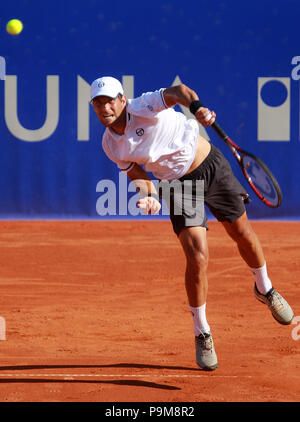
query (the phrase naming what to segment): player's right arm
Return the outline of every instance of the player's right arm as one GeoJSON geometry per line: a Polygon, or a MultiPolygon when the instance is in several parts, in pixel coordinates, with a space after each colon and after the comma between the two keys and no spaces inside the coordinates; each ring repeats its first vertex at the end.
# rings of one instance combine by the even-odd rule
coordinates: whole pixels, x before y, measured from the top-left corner
{"type": "Polygon", "coordinates": [[[143,169],[141,166],[135,163],[131,169],[127,173],[129,178],[134,184],[137,190],[140,194],[142,198],[137,201],[137,206],[144,210],[145,214],[157,214],[161,208],[161,204],[158,200],[158,194],[154,185],[149,176],[143,169]],[[156,195],[154,196],[150,196],[148,195],[156,195]]]}
{"type": "MultiPolygon", "coordinates": [[[[189,108],[192,102],[199,100],[199,98],[196,92],[184,84],[178,84],[180,85],[173,86],[165,89],[163,92],[164,101],[167,107],[172,107],[178,104],[182,105],[189,108]]],[[[208,126],[212,125],[215,120],[216,115],[214,111],[210,111],[207,107],[200,107],[195,114],[196,119],[204,126],[208,126]],[[211,114],[210,119],[208,116],[211,114]]]]}
{"type": "Polygon", "coordinates": [[[189,107],[192,101],[196,101],[199,100],[197,93],[190,88],[184,84],[180,84],[165,89],[163,92],[163,96],[167,107],[172,107],[177,104],[180,104],[184,106],[189,107]]]}

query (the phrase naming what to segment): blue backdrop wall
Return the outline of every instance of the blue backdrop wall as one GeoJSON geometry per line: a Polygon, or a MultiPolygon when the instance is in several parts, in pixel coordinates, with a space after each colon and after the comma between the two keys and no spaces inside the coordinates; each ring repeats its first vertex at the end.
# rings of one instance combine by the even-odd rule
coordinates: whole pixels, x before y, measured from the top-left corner
{"type": "MultiPolygon", "coordinates": [[[[300,153],[299,79],[300,75],[299,22],[300,5],[298,0],[265,0],[245,2],[231,0],[214,2],[198,1],[123,1],[105,2],[94,0],[76,1],[7,1],[1,5],[0,28],[0,55],[6,61],[6,80],[0,80],[0,139],[1,143],[0,166],[0,218],[102,218],[97,211],[97,202],[102,193],[97,191],[98,182],[107,178],[119,184],[119,171],[106,157],[101,148],[102,129],[88,102],[89,84],[98,76],[111,75],[123,81],[128,96],[138,96],[144,92],[166,87],[181,81],[196,90],[203,101],[217,113],[217,120],[238,144],[255,153],[267,163],[279,181],[283,192],[283,204],[276,210],[267,208],[253,195],[248,210],[249,218],[299,219],[300,213],[299,163],[300,153]],[[7,21],[13,18],[19,18],[24,23],[24,30],[17,36],[8,35],[5,28],[7,21]]],[[[231,163],[236,175],[245,186],[242,175],[230,152],[210,128],[203,134],[222,150],[231,163]]]]}

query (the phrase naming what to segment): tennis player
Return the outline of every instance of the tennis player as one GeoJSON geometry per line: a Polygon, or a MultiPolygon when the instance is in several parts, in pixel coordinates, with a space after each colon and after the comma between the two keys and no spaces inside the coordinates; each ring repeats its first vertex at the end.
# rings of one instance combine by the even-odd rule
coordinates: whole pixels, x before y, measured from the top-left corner
{"type": "MultiPolygon", "coordinates": [[[[250,200],[248,194],[235,177],[229,164],[219,149],[199,135],[199,128],[195,119],[188,119],[180,112],[176,112],[172,107],[178,104],[188,107],[203,126],[211,126],[215,120],[216,113],[204,107],[199,107],[197,94],[184,84],[146,93],[135,99],[126,99],[121,83],[113,77],[100,77],[91,83],[91,103],[100,121],[106,128],[102,141],[104,152],[115,163],[121,171],[126,172],[131,181],[142,181],[145,186],[138,187],[141,197],[137,205],[146,213],[157,214],[161,208],[160,199],[163,195],[158,193],[148,173],[152,173],[160,181],[176,181],[184,185],[185,181],[203,181],[204,201],[214,216],[222,223],[230,237],[235,241],[241,256],[254,275],[254,294],[257,299],[267,305],[275,319],[281,324],[290,324],[293,318],[293,311],[287,302],[273,287],[269,277],[261,244],[251,226],[246,214],[245,203],[250,200]]],[[[218,366],[211,330],[206,315],[206,303],[208,286],[207,277],[207,269],[209,256],[206,233],[207,221],[203,206],[191,209],[191,201],[182,201],[182,192],[175,189],[169,196],[170,217],[174,231],[177,235],[186,257],[185,285],[189,304],[193,319],[196,351],[196,363],[202,370],[215,370],[218,366]],[[181,203],[181,212],[174,212],[177,203],[181,203]]],[[[197,191],[193,187],[192,196],[192,203],[199,199],[197,191]]]]}

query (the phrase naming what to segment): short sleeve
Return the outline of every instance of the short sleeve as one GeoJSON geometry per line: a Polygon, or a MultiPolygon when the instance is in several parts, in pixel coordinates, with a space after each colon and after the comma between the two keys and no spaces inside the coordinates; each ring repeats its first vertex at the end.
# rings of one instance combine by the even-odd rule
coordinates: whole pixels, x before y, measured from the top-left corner
{"type": "Polygon", "coordinates": [[[123,161],[116,158],[112,152],[106,139],[105,135],[104,134],[102,141],[102,146],[105,153],[110,160],[117,164],[118,167],[121,171],[126,172],[130,171],[132,168],[134,164],[134,162],[123,161]]]}
{"type": "Polygon", "coordinates": [[[130,162],[121,161],[123,162],[119,162],[118,167],[121,171],[126,173],[130,171],[133,167],[135,163],[133,162],[128,163],[130,162]],[[128,167],[125,167],[126,166],[128,167]]]}
{"type": "Polygon", "coordinates": [[[134,99],[128,100],[127,109],[129,113],[139,116],[149,117],[153,117],[157,113],[166,109],[167,107],[164,100],[163,94],[164,88],[160,88],[162,89],[152,92],[147,92],[138,97],[134,99]]]}

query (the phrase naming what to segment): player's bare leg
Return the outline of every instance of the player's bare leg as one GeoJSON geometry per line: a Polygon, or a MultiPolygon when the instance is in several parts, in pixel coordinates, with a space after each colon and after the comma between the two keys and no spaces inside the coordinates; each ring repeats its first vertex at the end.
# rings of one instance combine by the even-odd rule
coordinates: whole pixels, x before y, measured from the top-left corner
{"type": "Polygon", "coordinates": [[[208,370],[215,370],[218,366],[217,357],[214,348],[212,336],[210,332],[210,328],[206,319],[206,302],[208,286],[207,279],[207,269],[209,257],[206,234],[206,228],[200,227],[186,227],[180,233],[179,238],[186,257],[186,262],[185,285],[191,312],[193,317],[195,338],[196,354],[196,362],[201,369],[208,370]]]}
{"type": "Polygon", "coordinates": [[[241,256],[248,265],[255,277],[255,283],[254,292],[257,299],[268,306],[274,318],[280,323],[284,325],[291,324],[293,317],[293,312],[291,308],[284,298],[273,288],[271,281],[268,276],[264,255],[261,244],[257,236],[253,230],[245,212],[242,216],[232,223],[224,222],[222,223],[230,237],[236,242],[241,256]]]}
{"type": "Polygon", "coordinates": [[[209,258],[206,234],[206,228],[202,227],[189,227],[182,230],[179,236],[180,241],[184,251],[186,259],[185,285],[189,303],[193,307],[198,307],[202,305],[206,302],[208,285],[206,271],[207,273],[208,260],[209,258]]]}
{"type": "Polygon", "coordinates": [[[250,223],[245,212],[245,213],[234,222],[233,223],[225,222],[221,222],[230,236],[237,244],[240,254],[245,261],[249,267],[256,268],[261,267],[265,264],[265,259],[261,244],[250,223]]]}

